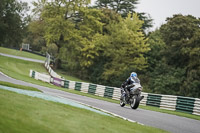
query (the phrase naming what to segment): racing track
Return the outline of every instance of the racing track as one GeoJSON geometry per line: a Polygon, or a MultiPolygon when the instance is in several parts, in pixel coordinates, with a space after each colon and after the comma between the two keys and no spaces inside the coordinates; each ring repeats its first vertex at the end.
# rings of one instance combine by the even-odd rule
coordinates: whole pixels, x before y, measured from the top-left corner
{"type": "Polygon", "coordinates": [[[54,96],[66,98],[74,100],[92,106],[111,112],[129,119],[143,124],[146,125],[166,130],[173,133],[199,133],[200,131],[200,121],[182,117],[177,116],[163,113],[146,110],[141,109],[133,110],[129,107],[123,107],[123,108],[118,104],[108,102],[79,95],[66,92],[59,90],[49,88],[29,83],[11,78],[6,76],[1,73],[0,74],[0,80],[3,81],[10,82],[16,84],[27,86],[31,86],[37,88],[47,94],[54,96]]]}
{"type": "MultiPolygon", "coordinates": [[[[41,86],[14,79],[7,76],[6,76],[0,72],[0,80],[3,81],[10,82],[16,84],[27,86],[31,86],[37,88],[47,94],[54,96],[66,98],[70,99],[98,108],[111,112],[131,120],[134,121],[150,126],[166,130],[173,133],[200,133],[200,121],[187,118],[168,114],[152,111],[142,109],[138,108],[137,110],[133,110],[129,107],[125,107],[121,108],[119,104],[111,103],[109,102],[83,96],[66,92],[59,90],[53,89],[46,87],[41,86]]],[[[34,61],[31,59],[25,58],[25,60],[34,61]]],[[[42,63],[41,61],[33,60],[36,62],[42,63]]],[[[14,56],[14,58],[18,58],[18,56],[14,56]]],[[[1,57],[2,53],[0,53],[1,57]]],[[[24,58],[19,58],[22,59],[24,58]]]]}
{"type": "Polygon", "coordinates": [[[14,58],[28,61],[40,63],[44,63],[45,61],[40,60],[36,59],[34,59],[23,57],[11,55],[2,53],[0,53],[0,56],[4,56],[14,58]]]}

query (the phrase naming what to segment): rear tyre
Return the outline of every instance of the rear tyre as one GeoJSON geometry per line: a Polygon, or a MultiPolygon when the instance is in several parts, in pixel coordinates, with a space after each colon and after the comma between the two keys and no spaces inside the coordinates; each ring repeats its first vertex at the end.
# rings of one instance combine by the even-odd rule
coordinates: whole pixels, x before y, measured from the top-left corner
{"type": "Polygon", "coordinates": [[[133,109],[137,109],[139,105],[140,101],[140,97],[136,96],[134,96],[130,103],[131,108],[133,109]]]}

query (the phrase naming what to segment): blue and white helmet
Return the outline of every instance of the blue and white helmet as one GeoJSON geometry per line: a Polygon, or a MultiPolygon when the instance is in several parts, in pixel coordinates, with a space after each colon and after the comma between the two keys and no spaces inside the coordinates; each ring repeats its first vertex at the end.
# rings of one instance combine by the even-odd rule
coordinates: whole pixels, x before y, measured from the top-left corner
{"type": "Polygon", "coordinates": [[[133,72],[132,72],[130,76],[130,77],[134,78],[137,77],[137,73],[133,72]]]}

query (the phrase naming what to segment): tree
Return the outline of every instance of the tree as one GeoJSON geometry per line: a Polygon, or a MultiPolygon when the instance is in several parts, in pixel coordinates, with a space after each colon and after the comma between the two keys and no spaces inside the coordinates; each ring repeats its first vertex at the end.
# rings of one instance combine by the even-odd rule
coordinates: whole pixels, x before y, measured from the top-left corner
{"type": "Polygon", "coordinates": [[[1,0],[0,9],[0,45],[3,46],[8,47],[12,47],[19,48],[23,38],[24,34],[24,30],[27,23],[27,14],[25,13],[28,9],[27,3],[24,3],[20,1],[14,0],[1,0]]]}
{"type": "Polygon", "coordinates": [[[36,8],[34,9],[35,13],[39,14],[42,21],[44,21],[45,29],[44,28],[45,34],[44,32],[44,37],[47,43],[47,45],[54,43],[57,45],[59,51],[64,41],[70,38],[71,34],[73,34],[73,29],[76,24],[73,22],[78,22],[77,20],[81,21],[79,20],[81,19],[79,13],[81,9],[82,8],[88,4],[90,2],[87,0],[81,0],[73,1],[75,2],[69,1],[57,0],[49,2],[45,0],[38,0],[38,2],[34,2],[34,4],[36,8]]]}
{"type": "MultiPolygon", "coordinates": [[[[96,34],[100,34],[102,31],[103,24],[100,22],[102,14],[101,11],[96,9],[82,8],[79,13],[82,19],[81,21],[77,23],[75,27],[76,27],[73,31],[71,35],[71,37],[70,39],[68,35],[66,39],[64,35],[65,41],[68,42],[61,47],[64,48],[69,52],[67,53],[62,52],[65,56],[62,55],[61,56],[63,61],[66,60],[68,61],[65,64],[65,68],[67,68],[71,70],[76,70],[73,68],[81,69],[83,73],[87,70],[87,68],[91,66],[94,62],[93,61],[96,56],[98,56],[95,45],[92,42],[93,39],[96,34]],[[71,57],[71,59],[69,59],[68,57],[71,57]],[[67,60],[66,58],[64,57],[68,58],[67,60]]],[[[83,75],[84,77],[85,75],[86,74],[80,74],[79,72],[79,76],[83,75]]]]}
{"type": "MultiPolygon", "coordinates": [[[[154,83],[159,80],[156,80],[156,78],[161,75],[163,71],[161,66],[163,62],[162,57],[163,59],[163,51],[164,51],[166,47],[164,41],[162,39],[160,31],[158,29],[149,34],[147,43],[149,44],[150,50],[145,55],[146,58],[147,56],[148,65],[148,69],[147,67],[146,71],[141,72],[140,80],[143,81],[144,91],[147,92],[154,92],[155,94],[155,87],[154,83]]],[[[164,89],[163,87],[162,89],[164,89]]]]}
{"type": "MultiPolygon", "coordinates": [[[[134,14],[132,13],[136,13],[135,8],[136,10],[136,6],[134,5],[138,4],[138,0],[97,0],[96,3],[95,7],[102,9],[102,8],[105,9],[110,9],[116,12],[117,13],[122,14],[120,15],[124,18],[126,18],[129,13],[134,14]]],[[[152,18],[148,15],[145,14],[147,13],[137,13],[140,19],[144,21],[142,28],[144,30],[148,29],[148,28],[152,27],[152,18]]]]}
{"type": "Polygon", "coordinates": [[[23,41],[23,43],[28,44],[30,44],[32,50],[37,51],[42,51],[42,48],[46,47],[46,42],[44,38],[44,22],[41,20],[34,20],[33,22],[33,20],[28,24],[27,29],[27,31],[26,36],[23,41]]]}
{"type": "Polygon", "coordinates": [[[200,54],[199,50],[200,48],[200,40],[199,36],[200,30],[200,21],[191,15],[185,16],[178,14],[179,15],[175,15],[171,18],[168,18],[166,24],[162,25],[160,29],[161,33],[163,39],[166,44],[166,49],[164,53],[164,57],[166,62],[169,66],[169,67],[173,68],[177,71],[179,76],[175,78],[178,79],[183,79],[181,80],[183,81],[179,82],[177,94],[187,96],[199,97],[200,93],[199,89],[200,85],[198,81],[200,80],[200,64],[198,59],[200,54]]]}
{"type": "Polygon", "coordinates": [[[111,23],[108,28],[109,34],[108,33],[109,39],[108,45],[107,47],[104,54],[110,60],[105,64],[104,69],[104,71],[103,76],[105,80],[110,81],[111,81],[111,79],[115,78],[117,82],[113,83],[113,85],[118,85],[119,87],[119,82],[121,81],[124,76],[124,74],[129,73],[132,71],[140,70],[144,70],[147,66],[147,62],[145,56],[144,58],[144,54],[150,50],[149,45],[145,42],[147,41],[144,36],[144,35],[141,31],[142,24],[143,22],[138,18],[136,14],[135,15],[134,13],[132,18],[130,13],[126,19],[122,19],[119,23],[111,23]]]}
{"type": "Polygon", "coordinates": [[[108,34],[108,31],[107,26],[114,21],[115,23],[116,21],[116,23],[120,21],[121,17],[121,15],[110,9],[101,9],[101,12],[104,14],[101,16],[101,20],[100,21],[104,24],[103,27],[103,34],[108,34]]]}
{"type": "Polygon", "coordinates": [[[165,94],[174,95],[178,95],[178,93],[180,86],[185,78],[184,76],[185,70],[186,69],[177,68],[166,63],[166,59],[165,54],[167,47],[165,43],[162,38],[160,30],[155,30],[157,31],[152,32],[149,36],[148,42],[150,46],[151,50],[148,52],[146,56],[148,57],[148,64],[149,66],[146,72],[144,72],[144,76],[143,79],[140,79],[145,83],[144,86],[144,91],[150,92],[153,93],[165,94]]]}
{"type": "Polygon", "coordinates": [[[169,64],[176,66],[184,67],[188,62],[189,60],[188,56],[185,54],[184,53],[184,49],[189,46],[188,43],[190,40],[194,35],[197,30],[199,30],[199,20],[198,20],[194,17],[190,15],[186,16],[180,15],[175,15],[171,18],[167,18],[167,24],[164,25],[160,28],[162,36],[165,42],[168,47],[167,48],[168,52],[166,51],[167,56],[167,60],[169,64]]]}
{"type": "Polygon", "coordinates": [[[38,2],[34,1],[32,3],[35,8],[31,11],[34,13],[34,17],[37,17],[34,19],[38,18],[36,19],[41,19],[41,14],[44,10],[46,5],[47,7],[48,3],[49,5],[48,0],[38,0],[36,1],[38,2]]]}
{"type": "MultiPolygon", "coordinates": [[[[38,2],[34,2],[34,4],[36,8],[34,9],[35,13],[39,15],[39,20],[43,21],[44,27],[44,38],[46,43],[46,47],[49,48],[55,45],[57,46],[57,52],[60,53],[61,48],[66,48],[69,46],[65,46],[63,45],[69,44],[73,44],[79,40],[79,35],[77,32],[77,23],[82,19],[80,15],[80,10],[86,6],[90,2],[87,0],[65,1],[61,0],[54,0],[50,2],[46,0],[38,0],[38,2]],[[70,42],[75,38],[74,42],[70,42]]],[[[56,62],[55,66],[60,68],[61,61],[59,57],[64,57],[60,55],[56,57],[56,62]]],[[[62,49],[61,53],[64,51],[62,49]]]]}
{"type": "Polygon", "coordinates": [[[96,83],[101,83],[109,85],[119,85],[122,79],[122,75],[128,76],[126,74],[131,71],[136,70],[142,70],[147,67],[147,63],[145,57],[143,56],[149,49],[143,34],[140,29],[143,22],[139,20],[135,13],[132,18],[130,14],[126,19],[120,18],[118,22],[111,21],[107,26],[107,34],[102,34],[102,30],[103,24],[101,23],[102,13],[95,9],[87,9],[87,11],[82,11],[84,12],[82,16],[83,20],[82,22],[78,23],[76,31],[73,32],[75,36],[70,40],[66,41],[69,43],[63,45],[61,50],[60,57],[63,63],[63,67],[68,70],[72,72],[76,71],[79,77],[90,79],[96,83]],[[110,80],[111,78],[116,80],[110,80]]]}
{"type": "Polygon", "coordinates": [[[108,57],[104,55],[105,49],[107,49],[110,41],[109,41],[110,39],[108,35],[109,33],[109,25],[114,22],[117,23],[118,23],[122,20],[121,15],[120,15],[113,11],[109,9],[101,9],[103,10],[99,10],[102,14],[101,16],[100,14],[100,19],[99,21],[103,24],[102,28],[102,32],[99,32],[93,36],[92,37],[92,41],[91,39],[90,45],[87,49],[88,53],[91,53],[92,57],[89,56],[87,57],[91,59],[89,61],[91,62],[89,66],[88,66],[86,70],[87,70],[87,79],[88,80],[94,83],[103,84],[107,84],[106,80],[105,79],[104,80],[102,75],[104,71],[104,65],[108,62],[110,61],[108,57]]]}
{"type": "Polygon", "coordinates": [[[80,43],[82,45],[81,54],[81,65],[84,69],[84,67],[88,67],[93,64],[93,58],[94,60],[95,56],[98,56],[98,54],[95,49],[96,49],[95,46],[96,48],[95,44],[92,44],[93,37],[97,34],[101,34],[103,30],[103,24],[101,21],[101,19],[103,15],[100,10],[94,9],[88,9],[86,8],[79,13],[82,15],[83,20],[78,24],[78,28],[82,39],[80,43]]]}
{"type": "Polygon", "coordinates": [[[122,18],[119,14],[109,9],[105,9],[101,10],[94,8],[87,8],[87,0],[79,0],[75,2],[64,1],[60,0],[56,0],[51,2],[41,3],[43,8],[39,18],[38,22],[42,22],[43,26],[41,33],[47,44],[47,47],[55,43],[58,48],[58,52],[57,61],[59,61],[60,67],[72,74],[76,73],[80,78],[91,79],[96,82],[101,80],[100,84],[101,83],[105,83],[108,85],[119,85],[122,76],[127,76],[126,73],[133,70],[142,70],[147,67],[147,63],[146,59],[144,55],[149,49],[148,45],[144,36],[141,29],[143,23],[136,14],[132,15],[130,13],[126,19],[122,18]],[[110,79],[111,77],[117,79],[112,81],[107,79],[110,79]],[[91,77],[95,75],[100,77],[91,77]],[[119,68],[122,71],[118,71],[119,68]]]}
{"type": "Polygon", "coordinates": [[[102,8],[108,8],[113,10],[118,13],[123,14],[125,14],[126,17],[128,13],[134,13],[135,7],[136,9],[135,5],[138,4],[138,0],[127,0],[129,1],[121,0],[97,0],[96,3],[97,7],[102,8]]]}
{"type": "Polygon", "coordinates": [[[185,96],[196,97],[200,97],[200,90],[199,92],[200,84],[200,59],[199,61],[200,53],[200,28],[198,28],[193,35],[193,37],[189,39],[185,47],[181,49],[186,56],[188,56],[189,60],[187,64],[186,71],[187,78],[184,82],[180,89],[180,94],[185,96]]]}

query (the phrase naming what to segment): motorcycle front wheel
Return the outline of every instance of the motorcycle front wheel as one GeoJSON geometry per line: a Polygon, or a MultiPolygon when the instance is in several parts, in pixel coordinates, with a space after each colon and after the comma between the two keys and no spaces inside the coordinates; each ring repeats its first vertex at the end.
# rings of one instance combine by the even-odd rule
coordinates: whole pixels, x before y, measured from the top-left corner
{"type": "Polygon", "coordinates": [[[120,101],[120,106],[123,107],[125,106],[125,104],[121,99],[120,101]]]}
{"type": "Polygon", "coordinates": [[[131,102],[130,100],[130,105],[132,109],[137,109],[139,105],[140,101],[140,98],[137,96],[133,96],[131,102]]]}
{"type": "Polygon", "coordinates": [[[125,104],[123,100],[123,97],[121,95],[120,102],[120,106],[123,107],[125,106],[125,104]]]}

